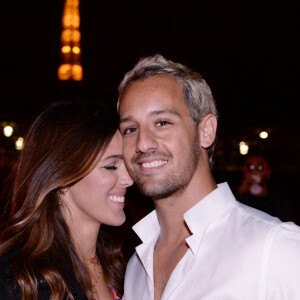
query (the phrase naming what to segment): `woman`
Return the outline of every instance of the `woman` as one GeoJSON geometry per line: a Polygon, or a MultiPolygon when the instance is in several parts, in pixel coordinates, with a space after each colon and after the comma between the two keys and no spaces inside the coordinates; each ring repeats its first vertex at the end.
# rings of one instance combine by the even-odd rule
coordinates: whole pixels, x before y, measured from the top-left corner
{"type": "Polygon", "coordinates": [[[119,299],[123,291],[123,281],[125,266],[121,250],[121,237],[115,234],[112,226],[119,226],[126,220],[123,208],[126,189],[133,183],[126,170],[121,153],[121,136],[118,130],[118,117],[98,102],[86,102],[70,102],[56,103],[43,112],[31,126],[15,170],[13,195],[8,203],[9,217],[0,227],[0,299],[119,299]]]}

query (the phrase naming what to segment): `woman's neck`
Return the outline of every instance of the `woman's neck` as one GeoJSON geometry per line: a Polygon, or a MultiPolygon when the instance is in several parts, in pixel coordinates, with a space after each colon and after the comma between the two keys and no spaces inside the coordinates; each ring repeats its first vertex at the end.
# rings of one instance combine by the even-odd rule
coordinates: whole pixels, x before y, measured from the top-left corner
{"type": "Polygon", "coordinates": [[[75,245],[76,251],[79,257],[84,263],[88,263],[90,259],[96,256],[96,250],[98,234],[100,229],[100,225],[97,225],[97,227],[94,223],[93,226],[90,224],[86,224],[83,226],[72,226],[70,229],[73,241],[75,245]]]}

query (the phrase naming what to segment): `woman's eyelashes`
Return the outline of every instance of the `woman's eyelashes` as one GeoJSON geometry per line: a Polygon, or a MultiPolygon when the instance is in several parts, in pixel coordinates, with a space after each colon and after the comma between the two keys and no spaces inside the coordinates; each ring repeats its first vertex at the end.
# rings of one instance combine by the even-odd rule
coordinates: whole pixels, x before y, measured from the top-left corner
{"type": "Polygon", "coordinates": [[[112,171],[117,170],[117,166],[115,165],[110,165],[102,167],[104,168],[104,169],[112,171]]]}

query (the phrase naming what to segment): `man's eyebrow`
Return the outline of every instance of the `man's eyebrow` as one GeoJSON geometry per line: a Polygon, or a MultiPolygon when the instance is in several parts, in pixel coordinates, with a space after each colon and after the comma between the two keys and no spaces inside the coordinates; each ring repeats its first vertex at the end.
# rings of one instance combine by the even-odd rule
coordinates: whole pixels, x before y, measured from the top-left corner
{"type": "Polygon", "coordinates": [[[123,155],[121,154],[115,154],[117,155],[113,155],[106,157],[105,158],[101,160],[101,162],[111,159],[115,158],[123,160],[121,159],[123,159],[123,155]]]}
{"type": "Polygon", "coordinates": [[[122,119],[121,119],[119,123],[121,125],[123,123],[129,122],[134,120],[133,119],[132,117],[127,117],[122,119]]]}
{"type": "Polygon", "coordinates": [[[166,109],[162,109],[164,110],[157,110],[150,112],[150,115],[158,115],[163,114],[165,113],[174,115],[179,116],[180,116],[178,113],[172,110],[166,109]]]}
{"type": "MultiPolygon", "coordinates": [[[[161,110],[157,110],[151,111],[148,115],[152,116],[155,115],[165,114],[165,113],[174,115],[180,117],[180,115],[176,112],[172,110],[167,109],[163,109],[161,110]]],[[[120,120],[120,126],[122,123],[131,122],[129,121],[134,121],[134,118],[130,117],[132,116],[127,116],[129,117],[126,117],[120,120]]]]}

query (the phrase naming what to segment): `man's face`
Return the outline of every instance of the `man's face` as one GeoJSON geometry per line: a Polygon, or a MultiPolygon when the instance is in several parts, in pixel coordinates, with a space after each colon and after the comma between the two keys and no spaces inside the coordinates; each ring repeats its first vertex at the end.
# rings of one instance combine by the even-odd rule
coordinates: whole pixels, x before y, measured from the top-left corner
{"type": "Polygon", "coordinates": [[[182,190],[187,187],[196,170],[199,161],[200,149],[199,137],[197,129],[190,116],[189,111],[184,102],[183,97],[183,86],[173,78],[166,76],[154,76],[142,81],[137,81],[131,84],[126,91],[120,103],[120,129],[123,136],[123,152],[124,160],[130,174],[142,192],[146,195],[155,199],[164,198],[182,190]]]}

